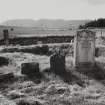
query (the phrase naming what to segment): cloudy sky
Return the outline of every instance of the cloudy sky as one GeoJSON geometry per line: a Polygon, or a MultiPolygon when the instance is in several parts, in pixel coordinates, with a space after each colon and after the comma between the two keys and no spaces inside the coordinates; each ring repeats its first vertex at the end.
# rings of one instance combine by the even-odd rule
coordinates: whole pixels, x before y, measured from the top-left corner
{"type": "Polygon", "coordinates": [[[69,20],[73,19],[91,19],[104,18],[105,16],[105,0],[0,0],[0,22],[10,19],[25,19],[23,18],[30,19],[42,19],[40,18],[49,19],[65,19],[69,20]]]}

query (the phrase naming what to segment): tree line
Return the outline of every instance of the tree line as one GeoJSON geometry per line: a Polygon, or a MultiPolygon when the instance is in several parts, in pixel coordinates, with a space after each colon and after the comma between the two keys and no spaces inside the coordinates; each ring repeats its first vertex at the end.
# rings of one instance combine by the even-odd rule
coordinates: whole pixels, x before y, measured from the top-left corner
{"type": "Polygon", "coordinates": [[[79,28],[80,29],[93,28],[104,28],[105,26],[105,19],[104,18],[100,18],[96,20],[94,20],[89,22],[84,25],[80,25],[79,28]]]}

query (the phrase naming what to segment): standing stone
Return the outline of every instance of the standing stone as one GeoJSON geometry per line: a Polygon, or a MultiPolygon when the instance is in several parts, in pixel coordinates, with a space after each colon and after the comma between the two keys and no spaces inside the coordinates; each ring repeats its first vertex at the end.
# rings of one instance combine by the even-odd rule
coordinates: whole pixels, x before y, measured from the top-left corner
{"type": "Polygon", "coordinates": [[[95,62],[95,58],[94,60],[95,54],[95,32],[88,30],[80,30],[82,31],[78,31],[76,37],[75,35],[75,40],[74,45],[75,43],[74,48],[74,58],[75,58],[74,62],[75,66],[83,66],[84,64],[84,66],[88,65],[89,66],[93,66],[95,62]]]}
{"type": "Polygon", "coordinates": [[[7,29],[3,30],[4,41],[6,46],[10,45],[9,44],[9,33],[7,29]]]}
{"type": "Polygon", "coordinates": [[[53,72],[57,74],[62,74],[65,70],[65,55],[57,53],[56,53],[50,57],[50,67],[53,72]]]}

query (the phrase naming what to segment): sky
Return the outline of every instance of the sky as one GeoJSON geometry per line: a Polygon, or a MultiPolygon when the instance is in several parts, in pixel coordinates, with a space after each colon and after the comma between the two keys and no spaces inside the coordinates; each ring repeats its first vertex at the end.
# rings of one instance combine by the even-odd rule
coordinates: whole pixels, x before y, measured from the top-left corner
{"type": "Polygon", "coordinates": [[[57,19],[74,20],[90,19],[105,18],[105,0],[0,0],[0,22],[3,22],[7,20],[16,19],[36,19],[34,20],[41,19],[57,19]]]}

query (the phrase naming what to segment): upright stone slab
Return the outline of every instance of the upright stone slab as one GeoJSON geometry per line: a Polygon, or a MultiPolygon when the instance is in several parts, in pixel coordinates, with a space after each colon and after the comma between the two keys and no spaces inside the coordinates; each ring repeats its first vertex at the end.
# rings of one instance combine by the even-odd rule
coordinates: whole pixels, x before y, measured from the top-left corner
{"type": "Polygon", "coordinates": [[[75,37],[75,41],[74,44],[75,42],[74,51],[74,58],[75,58],[74,62],[75,66],[78,66],[76,67],[80,66],[84,66],[88,65],[89,66],[93,66],[95,62],[94,58],[95,56],[95,32],[88,30],[80,30],[82,31],[77,31],[77,33],[75,37]]]}
{"type": "Polygon", "coordinates": [[[59,54],[60,53],[57,53],[53,54],[50,58],[50,67],[53,72],[57,74],[62,74],[65,70],[65,55],[59,54]]]}
{"type": "Polygon", "coordinates": [[[3,30],[4,42],[7,47],[9,44],[9,33],[7,29],[3,30]]]}

